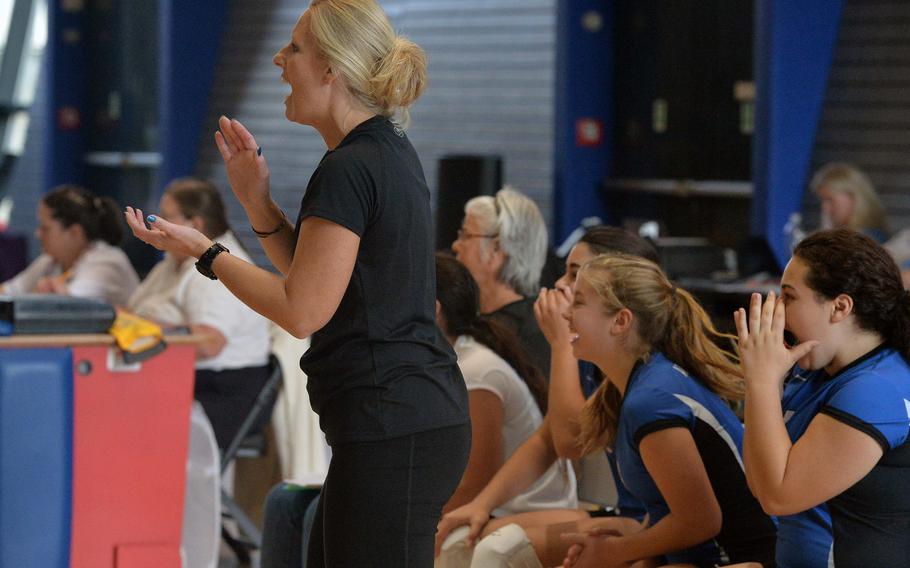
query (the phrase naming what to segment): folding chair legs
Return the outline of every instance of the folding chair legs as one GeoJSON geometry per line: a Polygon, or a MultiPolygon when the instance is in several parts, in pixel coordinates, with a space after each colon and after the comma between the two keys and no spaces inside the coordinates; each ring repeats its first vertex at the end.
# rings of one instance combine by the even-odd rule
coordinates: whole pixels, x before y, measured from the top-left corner
{"type": "Polygon", "coordinates": [[[232,535],[222,526],[221,531],[221,536],[226,545],[229,547],[236,557],[241,566],[251,566],[251,556],[248,548],[248,544],[238,540],[232,535]]]}
{"type": "Polygon", "coordinates": [[[234,553],[241,565],[250,565],[251,559],[250,552],[261,548],[262,536],[260,531],[241,508],[223,489],[221,493],[222,507],[222,517],[232,518],[237,524],[238,536],[233,536],[222,523],[221,533],[224,541],[234,553]]]}
{"type": "MultiPolygon", "coordinates": [[[[223,476],[231,462],[235,459],[242,442],[263,413],[270,413],[282,381],[281,366],[276,356],[272,353],[269,357],[270,374],[258,395],[252,408],[244,420],[236,434],[222,454],[221,459],[220,470],[223,476]]],[[[237,525],[239,535],[235,537],[222,525],[222,537],[235,553],[242,563],[249,563],[250,551],[261,549],[262,536],[260,531],[245,512],[241,508],[223,489],[221,493],[222,507],[222,516],[234,519],[237,525]]]]}

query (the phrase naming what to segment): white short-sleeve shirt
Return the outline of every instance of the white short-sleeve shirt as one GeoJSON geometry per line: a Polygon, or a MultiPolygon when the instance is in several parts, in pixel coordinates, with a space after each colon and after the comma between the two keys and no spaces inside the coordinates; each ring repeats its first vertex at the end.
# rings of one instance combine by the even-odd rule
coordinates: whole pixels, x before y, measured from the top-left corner
{"type": "MultiPolygon", "coordinates": [[[[468,336],[460,336],[455,343],[454,348],[468,390],[488,390],[501,399],[503,406],[503,463],[507,460],[517,448],[535,432],[542,422],[543,417],[526,384],[506,361],[490,349],[468,336]]],[[[528,489],[493,511],[494,516],[499,517],[534,510],[577,507],[577,491],[575,475],[571,465],[567,460],[559,459],[528,489]]]]}
{"type": "MultiPolygon", "coordinates": [[[[228,343],[216,357],[197,360],[196,369],[224,370],[266,365],[270,344],[267,320],[237,299],[220,281],[208,279],[196,270],[193,259],[187,259],[178,264],[169,254],[155,266],[130,299],[128,308],[136,314],[166,325],[185,326],[197,324],[210,326],[222,333],[228,343]]],[[[249,261],[248,257],[231,231],[214,239],[226,246],[234,256],[249,261]]]]}
{"type": "MultiPolygon", "coordinates": [[[[102,241],[93,241],[76,261],[71,269],[67,284],[68,294],[72,296],[101,299],[115,306],[124,306],[138,285],[139,280],[128,258],[121,249],[102,241]]],[[[62,272],[60,265],[47,254],[42,254],[19,274],[3,284],[7,294],[14,295],[33,293],[37,284],[41,278],[59,276],[62,272]]]]}

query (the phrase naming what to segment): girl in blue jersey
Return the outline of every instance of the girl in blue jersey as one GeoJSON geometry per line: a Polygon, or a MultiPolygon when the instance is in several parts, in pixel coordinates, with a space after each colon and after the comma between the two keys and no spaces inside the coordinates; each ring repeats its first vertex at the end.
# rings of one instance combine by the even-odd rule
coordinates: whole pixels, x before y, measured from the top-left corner
{"type": "Polygon", "coordinates": [[[666,562],[698,566],[712,566],[734,562],[756,562],[773,567],[775,526],[750,493],[745,480],[740,454],[743,428],[726,402],[742,398],[742,378],[733,356],[716,345],[727,337],[715,330],[703,309],[689,293],[673,286],[655,264],[637,258],[619,255],[600,257],[584,266],[577,277],[573,304],[567,313],[576,357],[594,362],[607,378],[583,408],[580,434],[587,450],[613,446],[623,483],[647,507],[648,525],[635,533],[602,535],[595,532],[577,536],[563,565],[577,567],[625,566],[643,559],[649,566],[666,562]]]}
{"type": "Polygon", "coordinates": [[[833,526],[833,561],[837,568],[867,566],[886,567],[907,566],[910,561],[910,392],[910,294],[903,289],[899,271],[890,256],[870,238],[847,229],[819,232],[799,243],[783,275],[780,300],[771,293],[763,304],[759,295],[753,295],[749,313],[739,310],[735,315],[747,388],[745,458],[748,482],[766,511],[779,515],[803,514],[781,522],[781,544],[787,543],[778,561],[784,566],[826,566],[824,521],[815,507],[826,503],[833,526]],[[812,558],[799,558],[794,550],[801,541],[817,551],[812,558]],[[785,328],[795,337],[796,345],[789,348],[784,342],[785,328]],[[782,401],[780,388],[789,375],[782,401]]]}

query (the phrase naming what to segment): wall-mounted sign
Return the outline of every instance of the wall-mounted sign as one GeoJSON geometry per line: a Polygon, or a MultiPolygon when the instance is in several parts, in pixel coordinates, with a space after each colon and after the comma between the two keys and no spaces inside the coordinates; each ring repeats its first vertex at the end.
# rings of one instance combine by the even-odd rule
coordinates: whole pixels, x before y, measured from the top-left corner
{"type": "Polygon", "coordinates": [[[600,12],[593,10],[591,10],[584,13],[581,20],[582,28],[591,33],[598,33],[603,27],[603,18],[600,12]]]}
{"type": "Polygon", "coordinates": [[[583,147],[593,147],[600,146],[603,141],[603,122],[599,119],[588,117],[584,117],[576,120],[575,134],[576,142],[576,146],[583,147]]]}
{"type": "Polygon", "coordinates": [[[61,130],[77,130],[81,125],[81,114],[78,109],[72,106],[62,106],[57,111],[57,127],[61,130]]]}

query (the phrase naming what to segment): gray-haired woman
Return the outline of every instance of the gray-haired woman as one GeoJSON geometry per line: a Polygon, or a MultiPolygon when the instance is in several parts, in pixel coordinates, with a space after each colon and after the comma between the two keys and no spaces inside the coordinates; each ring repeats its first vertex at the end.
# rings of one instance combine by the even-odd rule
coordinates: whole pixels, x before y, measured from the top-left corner
{"type": "Polygon", "coordinates": [[[537,297],[541,272],[545,262],[548,236],[546,226],[537,205],[526,196],[507,186],[492,196],[480,196],[469,200],[465,206],[465,216],[452,247],[457,259],[468,268],[478,285],[480,292],[481,311],[511,329],[543,375],[549,378],[550,362],[549,345],[535,320],[533,305],[537,297]]]}

